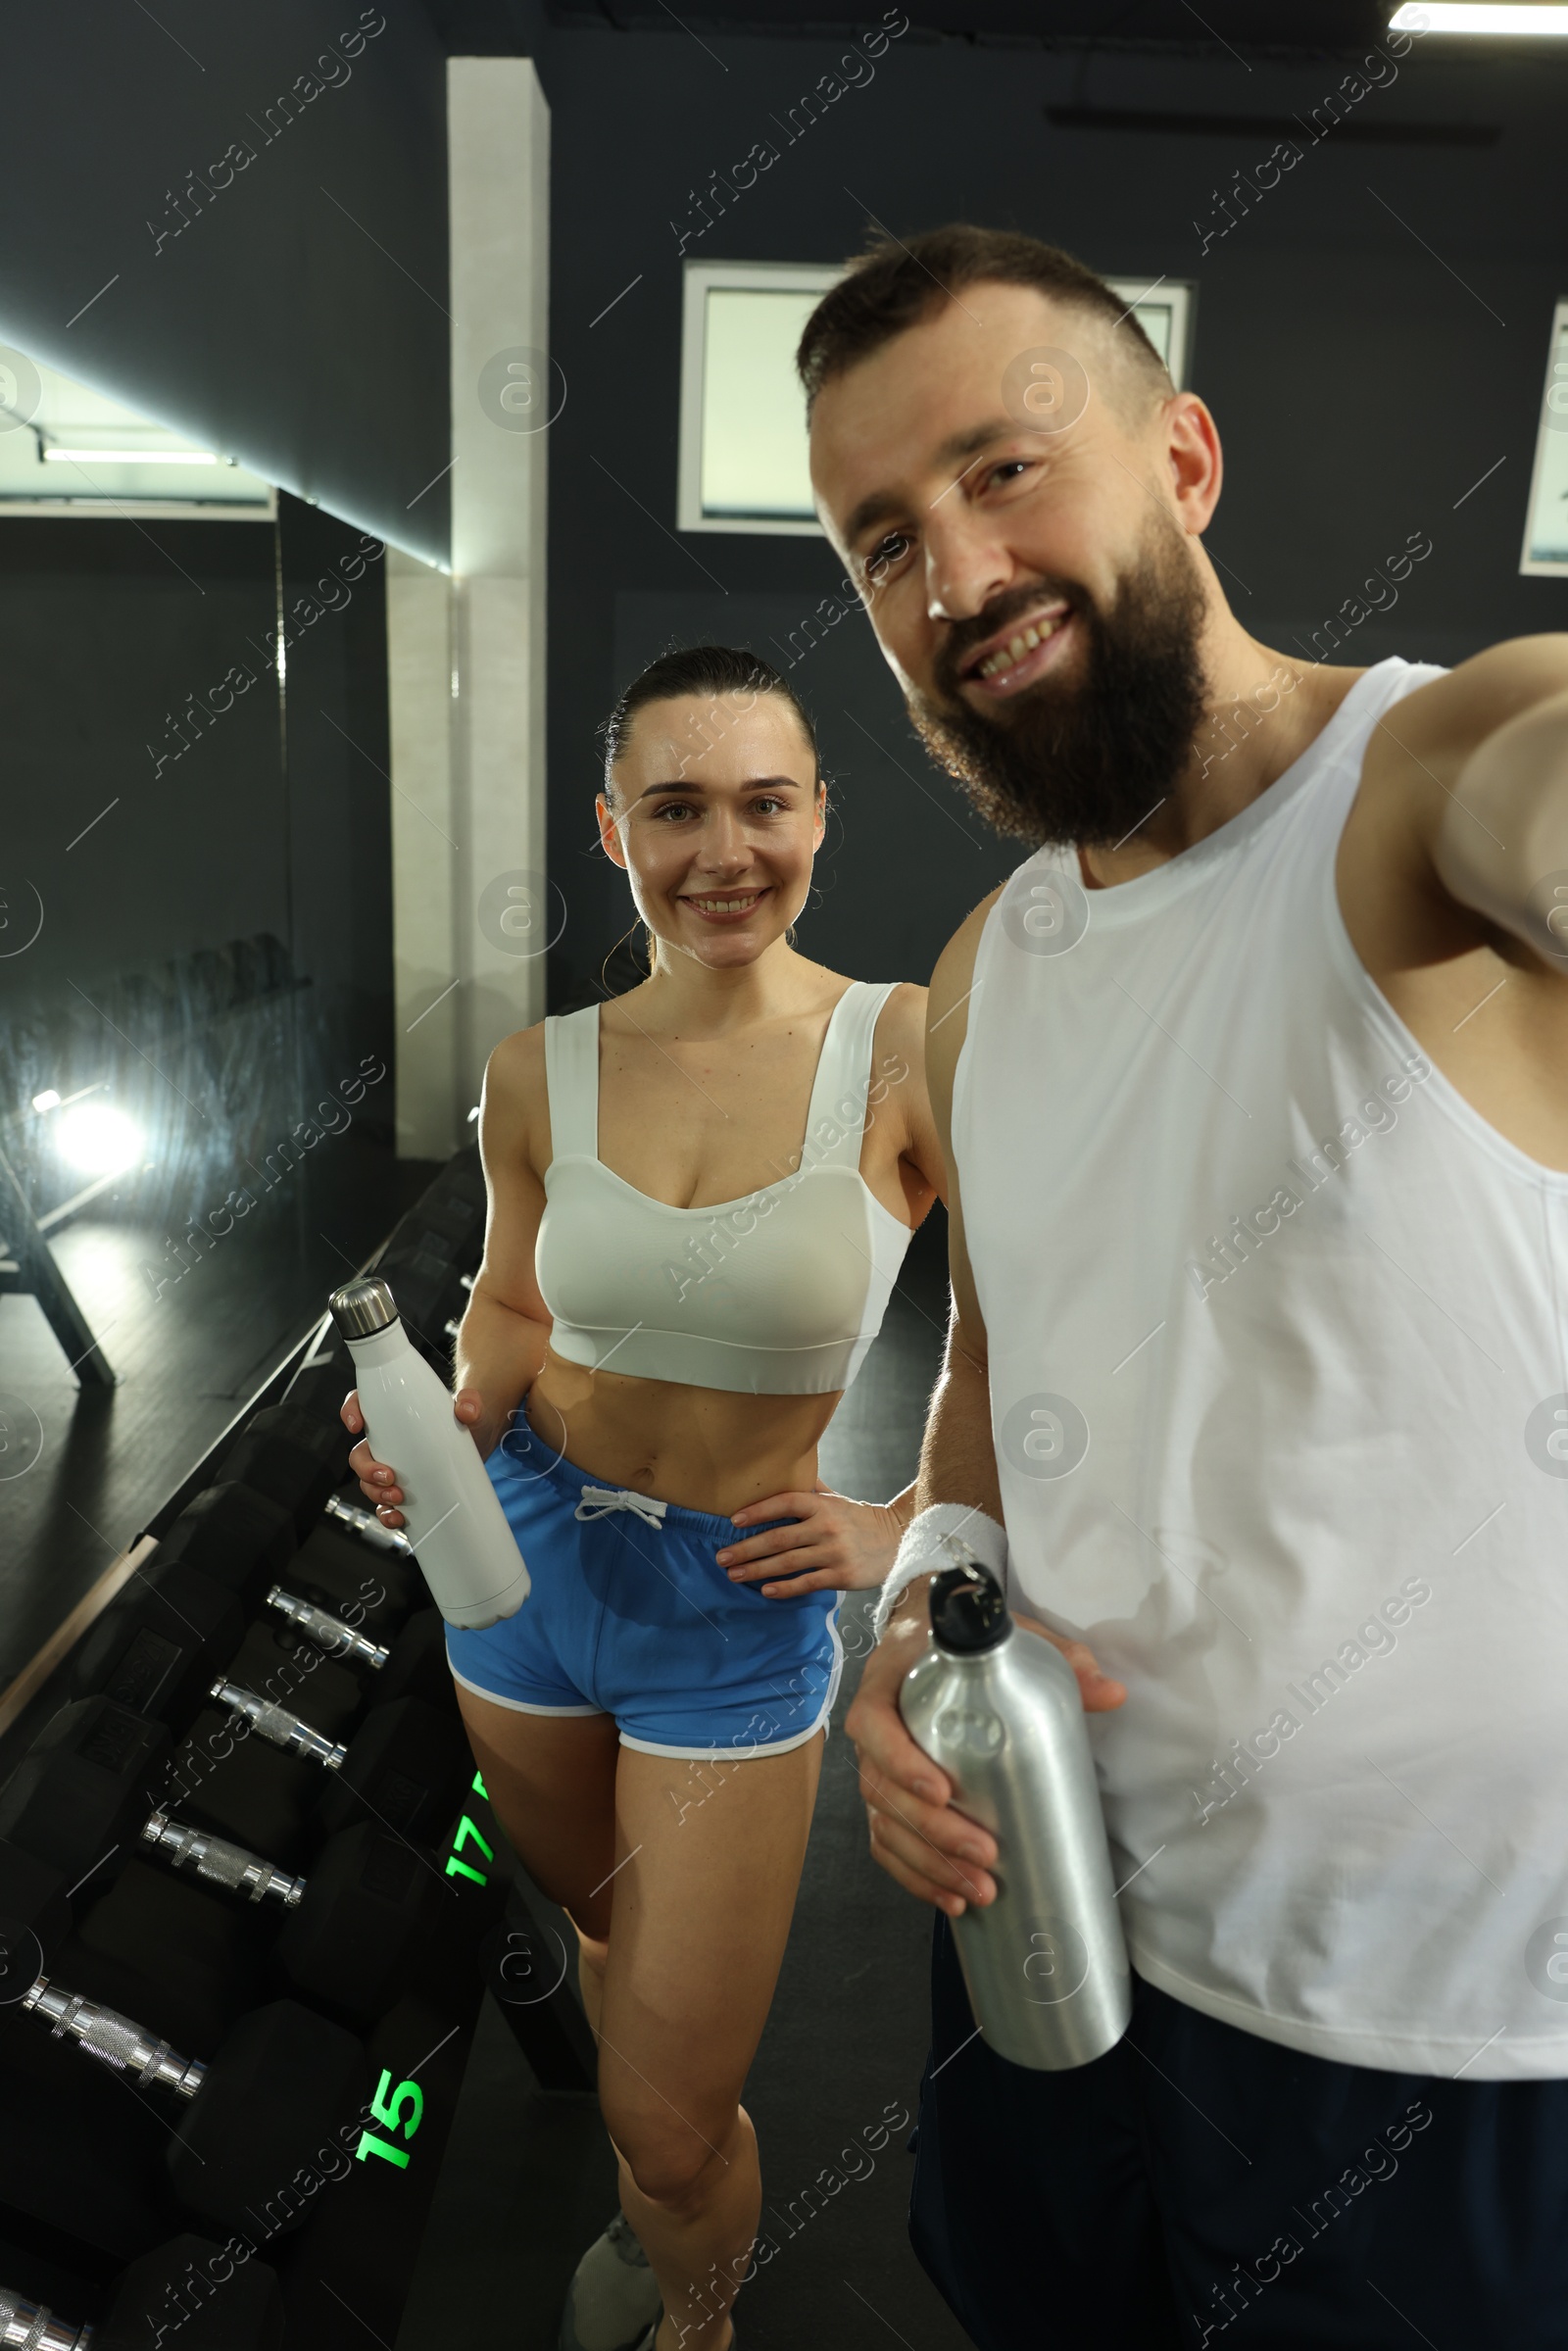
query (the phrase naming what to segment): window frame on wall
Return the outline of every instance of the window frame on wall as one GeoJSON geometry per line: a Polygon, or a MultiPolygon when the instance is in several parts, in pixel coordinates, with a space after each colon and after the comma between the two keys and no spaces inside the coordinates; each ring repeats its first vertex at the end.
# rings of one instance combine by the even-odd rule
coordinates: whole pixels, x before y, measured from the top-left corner
{"type": "Polygon", "coordinates": [[[1554,306],[1525,515],[1519,569],[1523,576],[1568,578],[1568,521],[1564,524],[1563,554],[1556,558],[1538,556],[1533,551],[1538,538],[1537,510],[1549,451],[1555,443],[1568,455],[1568,295],[1558,299],[1554,306]],[[1553,393],[1562,395],[1554,404],[1553,393]]]}
{"type": "MultiPolygon", "coordinates": [[[[676,517],[680,531],[768,535],[822,536],[818,520],[801,514],[769,513],[729,514],[707,509],[703,502],[704,440],[707,399],[709,294],[715,291],[825,293],[847,273],[841,266],[760,262],[689,260],[684,263],[676,517]]],[[[1150,306],[1169,311],[1170,371],[1178,388],[1184,388],[1192,352],[1197,287],[1192,281],[1162,277],[1153,281],[1118,276],[1104,280],[1130,311],[1150,306]]]]}
{"type": "Polygon", "coordinates": [[[1168,309],[1170,316],[1169,352],[1166,363],[1177,390],[1186,389],[1192,352],[1197,291],[1196,282],[1162,277],[1153,281],[1108,275],[1103,282],[1126,303],[1128,312],[1148,308],[1168,309]]]}
{"type": "Polygon", "coordinates": [[[703,503],[703,470],[708,334],[708,298],[710,291],[729,291],[824,293],[846,273],[841,266],[729,261],[688,261],[684,264],[679,445],[677,479],[677,527],[683,531],[822,536],[815,517],[786,514],[729,514],[705,510],[703,503]]]}

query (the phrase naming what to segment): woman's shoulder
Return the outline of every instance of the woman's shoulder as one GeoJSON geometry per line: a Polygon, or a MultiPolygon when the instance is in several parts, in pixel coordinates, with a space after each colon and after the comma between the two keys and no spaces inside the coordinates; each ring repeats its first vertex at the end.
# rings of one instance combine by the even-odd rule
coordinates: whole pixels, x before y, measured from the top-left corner
{"type": "Polygon", "coordinates": [[[486,1097],[489,1102],[523,1111],[546,1091],[546,1024],[542,1021],[505,1036],[492,1050],[486,1069],[486,1097]]]}

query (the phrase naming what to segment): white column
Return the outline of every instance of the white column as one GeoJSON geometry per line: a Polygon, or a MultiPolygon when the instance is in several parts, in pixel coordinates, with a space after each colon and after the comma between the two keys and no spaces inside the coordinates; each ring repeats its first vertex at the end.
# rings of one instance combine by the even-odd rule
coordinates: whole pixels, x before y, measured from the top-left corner
{"type": "Polygon", "coordinates": [[[398,1157],[444,1159],[456,1149],[467,1104],[459,1105],[455,951],[459,876],[452,746],[453,674],[451,582],[443,572],[388,545],[386,574],[390,733],[398,1157]]]}
{"type": "Polygon", "coordinates": [[[548,360],[549,115],[531,61],[512,58],[454,59],[448,65],[452,459],[452,577],[389,548],[387,584],[393,788],[394,925],[398,1040],[398,1150],[401,1156],[445,1157],[470,1137],[488,1053],[504,1035],[544,1015],[545,948],[554,930],[545,879],[545,582],[548,428],[564,400],[564,381],[548,360]]]}
{"type": "Polygon", "coordinates": [[[545,1005],[545,946],[553,928],[545,877],[545,570],[548,428],[564,400],[564,382],[548,358],[549,115],[531,61],[490,57],[448,61],[453,453],[451,480],[456,665],[453,743],[458,850],[455,954],[459,1119],[477,1102],[485,1060],[499,1038],[543,1016],[545,1005]]]}

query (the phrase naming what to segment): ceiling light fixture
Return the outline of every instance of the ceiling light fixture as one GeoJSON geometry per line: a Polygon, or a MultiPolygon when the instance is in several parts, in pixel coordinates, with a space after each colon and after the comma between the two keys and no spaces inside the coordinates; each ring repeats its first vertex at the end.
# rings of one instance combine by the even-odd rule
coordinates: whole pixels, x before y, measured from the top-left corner
{"type": "Polygon", "coordinates": [[[51,445],[42,450],[45,462],[180,465],[213,465],[220,461],[211,453],[180,450],[138,449],[132,450],[109,448],[87,449],[67,448],[51,445]]]}
{"type": "Polygon", "coordinates": [[[1568,6],[1546,0],[1536,6],[1529,0],[1423,0],[1421,5],[1402,5],[1390,21],[1389,29],[1427,33],[1527,37],[1568,37],[1568,6]]]}

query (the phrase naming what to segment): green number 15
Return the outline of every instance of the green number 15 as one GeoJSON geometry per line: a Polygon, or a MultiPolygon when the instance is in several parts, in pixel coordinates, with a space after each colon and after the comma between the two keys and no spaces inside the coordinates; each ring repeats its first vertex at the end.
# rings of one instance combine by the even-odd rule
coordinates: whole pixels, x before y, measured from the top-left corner
{"type": "MultiPolygon", "coordinates": [[[[400,2083],[388,2102],[387,2095],[392,2079],[389,2069],[382,2072],[376,2092],[370,2103],[370,2113],[391,2131],[402,2131],[406,2137],[412,2139],[418,2128],[423,2112],[422,2090],[412,2081],[400,2083]],[[406,2118],[403,2110],[407,2102],[411,2109],[406,2118]]],[[[372,2152],[400,2168],[407,2168],[410,2159],[408,2150],[366,2131],[362,2134],[355,2156],[362,2161],[372,2152]]]]}

